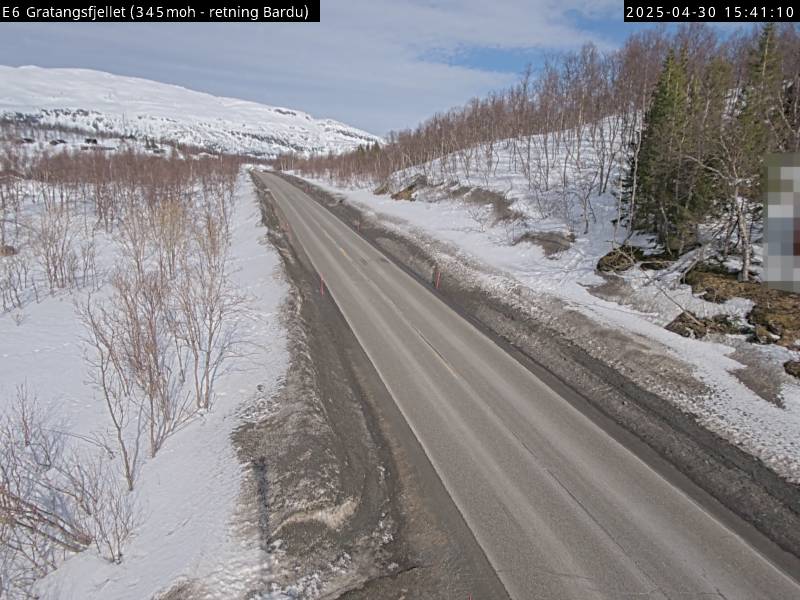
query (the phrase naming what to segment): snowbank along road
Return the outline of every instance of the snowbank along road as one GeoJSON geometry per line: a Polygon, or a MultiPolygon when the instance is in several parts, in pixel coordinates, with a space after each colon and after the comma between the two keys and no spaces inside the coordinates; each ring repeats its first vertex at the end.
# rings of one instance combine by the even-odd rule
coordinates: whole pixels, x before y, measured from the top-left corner
{"type": "Polygon", "coordinates": [[[275,175],[259,174],[324,283],[320,290],[330,294],[370,358],[512,598],[686,598],[713,597],[744,600],[800,598],[800,583],[778,568],[711,513],[647,465],[478,330],[306,194],[275,175]]]}

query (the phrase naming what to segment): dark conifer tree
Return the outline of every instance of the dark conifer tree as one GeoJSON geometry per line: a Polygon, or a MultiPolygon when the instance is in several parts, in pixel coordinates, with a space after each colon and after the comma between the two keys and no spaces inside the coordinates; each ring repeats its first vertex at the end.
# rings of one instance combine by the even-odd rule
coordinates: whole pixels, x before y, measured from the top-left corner
{"type": "Polygon", "coordinates": [[[680,210],[678,196],[680,189],[682,154],[686,131],[688,105],[689,101],[684,61],[670,50],[664,63],[639,139],[634,142],[627,172],[623,182],[622,197],[629,223],[632,229],[656,234],[658,241],[668,245],[677,230],[676,224],[680,210]]]}

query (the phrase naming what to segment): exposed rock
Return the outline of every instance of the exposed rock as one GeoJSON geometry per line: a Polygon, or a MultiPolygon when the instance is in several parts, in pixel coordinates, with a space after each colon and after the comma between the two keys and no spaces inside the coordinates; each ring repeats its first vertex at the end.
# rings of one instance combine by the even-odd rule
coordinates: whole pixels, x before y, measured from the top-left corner
{"type": "Polygon", "coordinates": [[[800,361],[794,360],[796,361],[788,361],[784,363],[784,369],[786,373],[800,379],[800,361]]]}
{"type": "Polygon", "coordinates": [[[756,325],[752,334],[749,341],[760,344],[770,344],[774,342],[776,337],[767,330],[767,328],[761,325],[756,325]]]}
{"type": "Polygon", "coordinates": [[[701,318],[688,311],[684,311],[665,327],[668,330],[686,337],[697,338],[701,338],[710,333],[729,334],[739,334],[748,332],[748,328],[741,325],[734,319],[728,315],[716,315],[712,317],[707,317],[701,318]]]}
{"type": "Polygon", "coordinates": [[[17,249],[11,245],[0,245],[0,257],[4,257],[13,256],[18,253],[17,249]]]}
{"type": "Polygon", "coordinates": [[[667,330],[689,338],[703,338],[708,332],[708,326],[688,311],[684,311],[665,327],[667,330]]]}
{"type": "Polygon", "coordinates": [[[391,195],[391,198],[395,200],[401,200],[414,201],[414,192],[420,188],[428,185],[426,177],[422,175],[419,175],[414,177],[406,187],[399,191],[391,195]]]}
{"type": "Polygon", "coordinates": [[[623,272],[633,267],[642,255],[640,249],[625,245],[614,249],[599,259],[597,266],[598,271],[605,272],[623,272]]]}
{"type": "Polygon", "coordinates": [[[389,193],[390,189],[390,184],[388,180],[383,182],[380,186],[375,189],[373,193],[376,195],[384,195],[389,193]]]}

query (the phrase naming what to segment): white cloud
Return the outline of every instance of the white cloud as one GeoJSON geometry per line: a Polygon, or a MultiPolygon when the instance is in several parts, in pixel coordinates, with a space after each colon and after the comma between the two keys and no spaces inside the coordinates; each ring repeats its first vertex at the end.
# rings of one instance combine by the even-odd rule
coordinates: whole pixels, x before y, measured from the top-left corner
{"type": "Polygon", "coordinates": [[[433,62],[429,56],[453,56],[465,48],[526,49],[533,48],[556,49],[575,48],[588,41],[603,42],[571,25],[564,12],[569,9],[597,15],[619,8],[610,0],[583,5],[574,0],[554,1],[546,0],[322,0],[321,23],[258,24],[5,24],[0,27],[0,55],[11,64],[39,64],[43,66],[79,66],[166,81],[221,95],[237,96],[305,110],[317,116],[330,116],[379,133],[410,125],[435,112],[466,101],[469,97],[508,84],[514,75],[433,62]]]}

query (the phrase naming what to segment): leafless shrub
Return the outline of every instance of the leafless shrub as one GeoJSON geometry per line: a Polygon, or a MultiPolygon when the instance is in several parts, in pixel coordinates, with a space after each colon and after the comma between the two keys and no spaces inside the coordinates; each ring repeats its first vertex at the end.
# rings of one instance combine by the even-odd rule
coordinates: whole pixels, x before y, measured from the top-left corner
{"type": "Polygon", "coordinates": [[[35,232],[34,247],[39,264],[47,279],[51,291],[67,288],[75,283],[77,274],[78,258],[74,248],[75,229],[73,227],[73,217],[68,204],[48,198],[44,202],[40,216],[34,228],[35,232]]]}
{"type": "Polygon", "coordinates": [[[89,287],[96,288],[98,284],[98,280],[96,258],[96,247],[95,240],[92,238],[80,245],[80,260],[81,284],[85,287],[89,287]]]}
{"type": "Polygon", "coordinates": [[[121,548],[133,525],[133,512],[127,492],[116,483],[105,463],[68,449],[63,436],[39,407],[35,397],[25,386],[19,386],[10,410],[0,421],[0,540],[0,586],[11,596],[28,597],[33,582],[54,568],[68,555],[95,545],[102,556],[111,561],[118,561],[121,556],[121,548]]]}
{"type": "Polygon", "coordinates": [[[490,223],[492,211],[489,205],[476,202],[465,201],[464,203],[465,211],[475,225],[477,231],[484,232],[490,223]]]}
{"type": "Polygon", "coordinates": [[[121,486],[113,475],[109,462],[101,457],[94,457],[87,459],[75,460],[65,474],[69,489],[76,490],[75,500],[78,506],[80,518],[85,519],[85,528],[90,532],[93,544],[100,555],[110,562],[118,563],[122,561],[124,544],[136,524],[136,515],[129,492],[121,486]]]}
{"type": "Polygon", "coordinates": [[[170,331],[170,299],[168,295],[169,283],[158,271],[147,272],[144,277],[133,277],[126,273],[117,273],[113,283],[115,294],[113,301],[119,312],[122,338],[122,352],[127,370],[127,377],[142,403],[147,420],[150,455],[155,456],[166,438],[190,416],[187,398],[182,389],[183,380],[181,376],[181,349],[175,346],[170,331]]]}
{"type": "Polygon", "coordinates": [[[88,333],[87,337],[91,351],[88,359],[94,370],[93,380],[104,396],[123,458],[125,475],[131,489],[135,476],[136,452],[132,452],[131,443],[138,452],[139,435],[146,431],[150,456],[156,455],[169,435],[191,415],[187,395],[183,390],[182,348],[176,345],[171,331],[170,300],[167,295],[168,283],[158,271],[150,271],[141,276],[134,272],[118,270],[112,280],[113,295],[107,300],[94,305],[91,297],[79,311],[88,333]]]}
{"type": "Polygon", "coordinates": [[[197,409],[209,409],[212,405],[214,384],[224,364],[234,353],[237,345],[236,326],[243,301],[233,287],[229,279],[228,234],[227,220],[223,213],[207,212],[193,232],[193,252],[183,257],[181,274],[176,283],[176,298],[175,333],[180,343],[189,350],[188,369],[193,378],[195,402],[197,409]]]}
{"type": "MultiPolygon", "coordinates": [[[[584,235],[589,232],[590,218],[593,222],[596,218],[591,200],[592,196],[599,192],[598,184],[599,184],[601,171],[592,164],[577,163],[572,171],[572,175],[566,186],[567,196],[566,201],[569,205],[574,204],[580,207],[582,227],[582,232],[584,235]]],[[[566,221],[572,225],[570,221],[566,221]]]]}
{"type": "Polygon", "coordinates": [[[157,206],[154,211],[152,232],[157,250],[157,257],[159,268],[168,278],[173,279],[178,275],[179,263],[181,259],[189,250],[189,237],[191,225],[190,209],[185,203],[178,201],[168,201],[157,206]]]}
{"type": "Polygon", "coordinates": [[[25,301],[25,291],[29,283],[29,265],[26,257],[22,255],[16,255],[11,257],[7,257],[0,261],[0,301],[2,301],[2,310],[6,311],[22,307],[25,301]]]}
{"type": "Polygon", "coordinates": [[[4,144],[0,149],[0,245],[5,245],[8,241],[9,227],[15,224],[24,196],[24,189],[22,176],[27,169],[27,159],[15,144],[4,144]]]}
{"type": "Polygon", "coordinates": [[[134,399],[121,346],[123,336],[119,329],[121,325],[118,312],[107,308],[101,304],[95,305],[93,298],[90,294],[85,304],[77,305],[77,312],[84,326],[86,334],[85,340],[88,350],[86,358],[90,368],[90,381],[99,390],[102,395],[112,427],[113,444],[119,453],[122,471],[129,490],[133,490],[139,462],[140,439],[145,426],[142,407],[134,399]]]}
{"type": "Polygon", "coordinates": [[[146,271],[152,249],[151,244],[153,235],[146,215],[137,204],[132,204],[126,208],[119,224],[116,240],[122,254],[122,259],[127,263],[127,267],[133,271],[139,277],[143,277],[146,271]]]}

